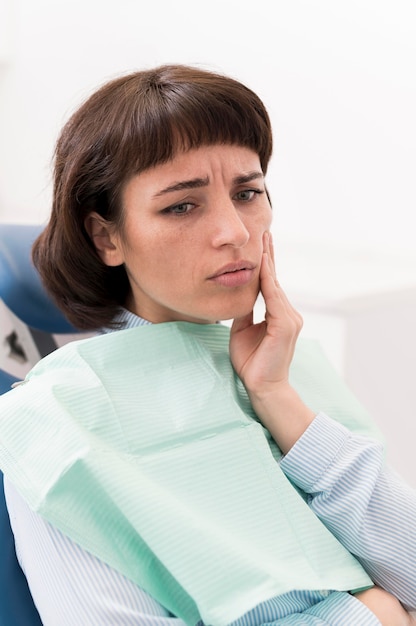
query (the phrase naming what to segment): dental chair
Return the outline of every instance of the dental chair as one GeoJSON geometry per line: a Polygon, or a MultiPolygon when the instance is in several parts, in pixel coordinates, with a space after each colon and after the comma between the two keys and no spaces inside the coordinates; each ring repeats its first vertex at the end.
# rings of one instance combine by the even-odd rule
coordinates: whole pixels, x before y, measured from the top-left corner
{"type": "MultiPolygon", "coordinates": [[[[23,377],[25,372],[31,368],[39,359],[58,347],[57,338],[61,338],[61,343],[65,343],[64,336],[69,338],[77,332],[68,322],[46,294],[38,275],[31,262],[30,253],[32,244],[41,230],[40,226],[32,225],[2,224],[0,228],[0,343],[1,356],[0,367],[0,394],[9,390],[12,384],[23,377]]],[[[33,601],[25,577],[16,558],[14,539],[9,521],[3,489],[3,476],[0,470],[0,626],[43,626],[33,601]]]]}

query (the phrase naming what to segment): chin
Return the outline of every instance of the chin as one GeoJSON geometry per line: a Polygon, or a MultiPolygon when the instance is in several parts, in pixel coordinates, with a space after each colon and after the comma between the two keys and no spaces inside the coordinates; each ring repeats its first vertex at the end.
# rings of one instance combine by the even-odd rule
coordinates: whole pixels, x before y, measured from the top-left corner
{"type": "Polygon", "coordinates": [[[232,320],[236,319],[241,318],[253,312],[254,306],[257,299],[257,294],[254,296],[244,298],[244,301],[238,302],[230,302],[219,311],[215,321],[221,321],[232,320]]]}

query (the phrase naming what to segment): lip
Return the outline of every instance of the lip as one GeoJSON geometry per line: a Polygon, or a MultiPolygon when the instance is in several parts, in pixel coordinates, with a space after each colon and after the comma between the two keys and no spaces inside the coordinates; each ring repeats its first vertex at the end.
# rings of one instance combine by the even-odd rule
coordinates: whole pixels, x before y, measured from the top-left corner
{"type": "Polygon", "coordinates": [[[238,261],[240,262],[229,263],[221,268],[214,274],[209,277],[209,280],[225,287],[234,287],[243,286],[251,281],[253,277],[256,265],[248,261],[238,261]]]}

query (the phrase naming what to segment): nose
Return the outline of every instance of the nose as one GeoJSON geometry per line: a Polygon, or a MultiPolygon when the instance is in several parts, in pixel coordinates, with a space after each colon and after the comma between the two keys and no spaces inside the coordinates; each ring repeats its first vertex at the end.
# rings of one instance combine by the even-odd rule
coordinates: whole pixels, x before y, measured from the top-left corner
{"type": "Polygon", "coordinates": [[[214,216],[213,239],[213,243],[214,247],[221,247],[227,245],[238,248],[243,247],[249,241],[250,234],[240,214],[231,199],[227,198],[227,200],[220,202],[214,216]]]}

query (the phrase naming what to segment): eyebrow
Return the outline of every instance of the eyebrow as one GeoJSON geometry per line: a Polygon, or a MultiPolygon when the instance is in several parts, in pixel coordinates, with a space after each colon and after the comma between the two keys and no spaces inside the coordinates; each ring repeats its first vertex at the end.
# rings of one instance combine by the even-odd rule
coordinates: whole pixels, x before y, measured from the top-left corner
{"type": "Polygon", "coordinates": [[[180,181],[172,184],[156,193],[155,197],[161,196],[170,192],[179,191],[187,189],[193,189],[203,187],[209,185],[209,178],[207,177],[205,178],[196,178],[188,180],[180,181]]]}
{"type": "MultiPolygon", "coordinates": [[[[153,197],[159,197],[169,193],[182,190],[199,188],[207,186],[210,181],[208,176],[204,178],[197,178],[176,182],[157,192],[153,197]]],[[[257,179],[263,179],[264,177],[262,172],[255,171],[242,175],[236,176],[232,181],[234,185],[238,185],[247,183],[257,179]]]]}
{"type": "Polygon", "coordinates": [[[253,181],[253,180],[264,179],[264,175],[263,172],[256,171],[252,171],[244,175],[238,176],[233,179],[233,183],[237,185],[240,184],[244,184],[253,181]]]}

